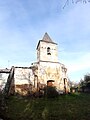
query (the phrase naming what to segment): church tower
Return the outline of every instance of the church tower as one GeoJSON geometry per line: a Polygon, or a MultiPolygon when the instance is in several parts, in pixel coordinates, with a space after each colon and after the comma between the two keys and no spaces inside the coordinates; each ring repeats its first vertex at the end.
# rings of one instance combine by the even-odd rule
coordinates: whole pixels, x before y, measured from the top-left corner
{"type": "Polygon", "coordinates": [[[66,82],[67,78],[64,64],[61,64],[58,60],[58,49],[57,45],[58,47],[57,43],[53,42],[53,41],[49,36],[47,33],[45,33],[42,40],[39,40],[36,50],[37,50],[37,72],[38,70],[37,75],[38,76],[37,79],[38,86],[40,85],[44,85],[42,84],[49,86],[56,86],[57,89],[62,91],[66,91],[67,87],[67,83],[66,82]]]}
{"type": "Polygon", "coordinates": [[[39,40],[37,47],[37,55],[38,71],[38,81],[40,81],[40,83],[48,84],[47,82],[51,80],[52,80],[56,83],[54,84],[57,84],[57,81],[60,80],[60,66],[58,60],[58,52],[57,43],[53,42],[52,40],[47,33],[45,33],[42,40],[39,40]]]}
{"type": "Polygon", "coordinates": [[[58,62],[58,56],[57,43],[53,42],[47,33],[46,32],[42,40],[39,40],[37,47],[37,60],[38,62],[42,61],[49,62],[58,62]]]}

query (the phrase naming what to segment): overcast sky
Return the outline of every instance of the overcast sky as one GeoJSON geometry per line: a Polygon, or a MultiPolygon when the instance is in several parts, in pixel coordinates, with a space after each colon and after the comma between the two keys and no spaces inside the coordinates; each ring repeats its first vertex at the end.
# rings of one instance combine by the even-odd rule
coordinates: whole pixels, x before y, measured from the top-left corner
{"type": "Polygon", "coordinates": [[[36,47],[38,42],[43,36],[46,31],[50,36],[54,42],[58,43],[59,58],[59,62],[63,63],[67,66],[69,78],[73,81],[78,81],[82,78],[84,74],[87,74],[90,70],[90,3],[84,4],[80,3],[76,4],[72,4],[70,3],[63,9],[64,4],[64,0],[0,0],[0,68],[4,68],[14,66],[30,66],[31,63],[36,61],[36,47]]]}

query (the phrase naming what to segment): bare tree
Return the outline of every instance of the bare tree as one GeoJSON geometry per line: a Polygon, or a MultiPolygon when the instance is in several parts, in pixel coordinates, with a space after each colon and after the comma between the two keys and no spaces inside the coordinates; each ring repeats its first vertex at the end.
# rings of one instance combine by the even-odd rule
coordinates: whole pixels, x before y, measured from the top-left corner
{"type": "Polygon", "coordinates": [[[66,0],[64,5],[63,8],[63,9],[70,3],[74,4],[81,3],[85,4],[90,2],[90,0],[66,0]]]}

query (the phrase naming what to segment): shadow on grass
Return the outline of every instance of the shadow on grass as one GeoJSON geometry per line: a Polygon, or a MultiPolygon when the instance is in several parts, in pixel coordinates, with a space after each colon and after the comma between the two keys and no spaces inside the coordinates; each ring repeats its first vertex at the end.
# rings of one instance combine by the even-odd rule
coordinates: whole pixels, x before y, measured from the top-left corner
{"type": "Polygon", "coordinates": [[[13,96],[8,99],[7,100],[7,104],[8,108],[6,113],[7,119],[12,120],[77,120],[75,119],[84,120],[89,120],[90,116],[89,114],[90,112],[90,94],[86,94],[77,93],[73,94],[59,96],[58,98],[48,98],[50,99],[44,98],[34,98],[32,99],[28,97],[28,98],[19,97],[17,96],[13,96]]]}

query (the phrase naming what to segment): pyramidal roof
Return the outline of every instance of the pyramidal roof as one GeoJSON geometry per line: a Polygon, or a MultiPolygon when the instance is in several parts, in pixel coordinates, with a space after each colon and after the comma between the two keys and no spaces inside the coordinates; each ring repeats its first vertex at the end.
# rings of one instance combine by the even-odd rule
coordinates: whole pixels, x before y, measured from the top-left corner
{"type": "Polygon", "coordinates": [[[42,40],[47,42],[51,42],[52,43],[53,42],[51,38],[49,37],[48,33],[45,33],[42,40]]]}
{"type": "Polygon", "coordinates": [[[47,32],[44,34],[44,35],[42,40],[39,40],[38,44],[36,49],[38,49],[38,47],[41,41],[44,42],[55,44],[57,45],[57,43],[53,42],[51,38],[49,36],[47,32]]]}

